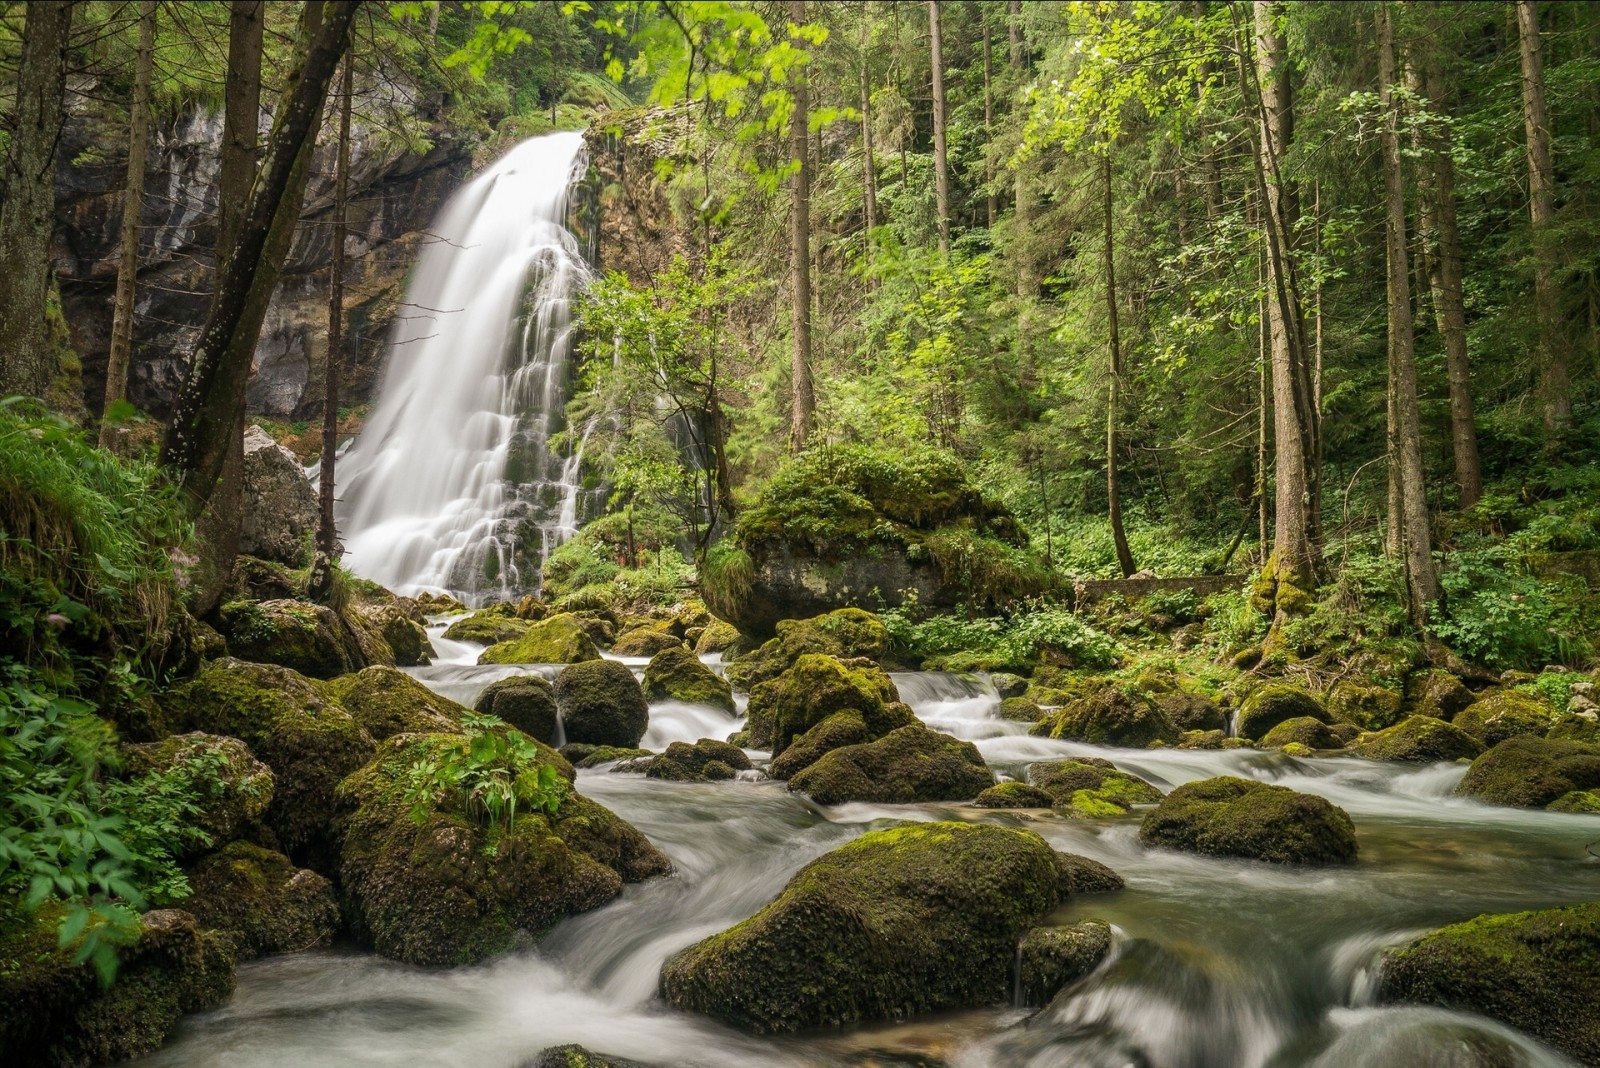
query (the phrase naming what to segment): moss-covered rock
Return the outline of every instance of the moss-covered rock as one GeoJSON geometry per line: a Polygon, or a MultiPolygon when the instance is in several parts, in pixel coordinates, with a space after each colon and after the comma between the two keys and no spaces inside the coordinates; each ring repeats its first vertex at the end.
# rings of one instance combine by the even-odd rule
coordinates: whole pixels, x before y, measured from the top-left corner
{"type": "Polygon", "coordinates": [[[730,684],[711,670],[684,646],[680,645],[654,654],[645,670],[643,683],[647,700],[674,700],[695,704],[711,705],[732,714],[736,709],[730,684]]]}
{"type": "Polygon", "coordinates": [[[491,646],[505,642],[512,642],[526,636],[531,626],[529,621],[520,619],[506,611],[509,606],[497,605],[476,612],[454,621],[442,634],[446,640],[471,642],[491,646]]]}
{"type": "Polygon", "coordinates": [[[1402,717],[1403,694],[1397,689],[1345,679],[1335,683],[1323,697],[1328,711],[1335,720],[1351,723],[1370,730],[1380,730],[1393,725],[1402,717]]]}
{"type": "Polygon", "coordinates": [[[1587,711],[1560,716],[1547,733],[1546,737],[1553,740],[1567,740],[1596,743],[1600,743],[1600,715],[1587,711]]]}
{"type": "Polygon", "coordinates": [[[794,665],[804,655],[820,654],[843,659],[864,658],[875,661],[881,661],[889,649],[888,630],[877,616],[857,608],[844,608],[807,619],[781,621],[776,626],[777,636],[753,651],[737,658],[727,665],[727,675],[731,683],[742,690],[750,690],[758,683],[776,678],[794,665]]]}
{"type": "Polygon", "coordinates": [[[1186,784],[1173,790],[1146,816],[1139,833],[1146,844],[1203,854],[1246,858],[1278,863],[1315,864],[1345,863],[1354,859],[1358,849],[1350,816],[1327,800],[1283,787],[1230,776],[1224,776],[1186,784]]]}
{"type": "Polygon", "coordinates": [[[1000,809],[1027,808],[1051,808],[1055,802],[1051,795],[1042,790],[1023,782],[1008,781],[993,785],[982,791],[973,802],[974,807],[1000,809]]]}
{"type": "Polygon", "coordinates": [[[328,606],[302,601],[282,599],[263,601],[237,601],[226,604],[218,611],[218,627],[227,640],[231,653],[240,659],[286,667],[313,678],[329,679],[361,668],[366,664],[338,616],[328,606]]]}
{"type": "Polygon", "coordinates": [[[416,732],[447,732],[459,729],[465,709],[460,705],[435,693],[405,673],[389,666],[373,666],[326,683],[322,688],[329,700],[344,708],[377,742],[399,733],[416,732]]]}
{"type": "Polygon", "coordinates": [[[1018,946],[1018,988],[1023,1005],[1033,1007],[1047,1005],[1057,992],[1091,973],[1109,953],[1112,942],[1110,926],[1103,921],[1090,920],[1061,927],[1036,927],[1026,933],[1018,946]]]}
{"type": "Polygon", "coordinates": [[[1053,715],[1039,723],[1030,733],[1051,738],[1081,741],[1099,745],[1142,748],[1155,744],[1177,744],[1179,731],[1147,693],[1131,692],[1115,686],[1107,686],[1090,695],[1070,701],[1053,715]]]}
{"type": "Polygon", "coordinates": [[[480,655],[479,664],[573,664],[599,658],[597,643],[585,627],[585,621],[570,613],[562,613],[531,624],[521,636],[490,646],[480,655]]]}
{"type": "Polygon", "coordinates": [[[1546,806],[1551,811],[1588,815],[1600,813],[1600,789],[1584,791],[1571,791],[1546,806]]]}
{"type": "Polygon", "coordinates": [[[183,1014],[217,1006],[232,994],[235,970],[222,936],[201,930],[190,913],[169,909],[145,913],[137,940],[123,951],[117,978],[113,986],[102,988],[90,966],[73,962],[73,950],[59,948],[57,930],[62,910],[49,903],[31,918],[20,913],[13,902],[0,903],[0,1026],[0,1049],[9,1068],[56,1068],[63,1065],[92,1065],[128,1059],[155,1050],[172,1032],[183,1014]]]}
{"type": "Polygon", "coordinates": [[[1476,759],[1456,789],[1457,794],[1500,805],[1531,808],[1547,807],[1571,792],[1600,789],[1600,745],[1574,741],[1515,736],[1498,744],[1476,759]]]}
{"type": "Polygon", "coordinates": [[[340,915],[332,884],[322,876],[293,864],[285,855],[242,841],[234,841],[190,866],[186,871],[193,894],[183,902],[202,927],[224,934],[233,960],[240,962],[271,954],[308,949],[328,944],[340,925],[340,915]]]}
{"type": "Polygon", "coordinates": [[[874,741],[832,750],[789,780],[789,790],[807,793],[820,804],[834,805],[852,801],[899,803],[970,800],[993,784],[993,777],[973,744],[915,725],[899,728],[874,741]]]}
{"type": "Polygon", "coordinates": [[[1495,690],[1487,693],[1458,713],[1452,721],[1456,727],[1477,738],[1489,747],[1516,735],[1544,736],[1553,725],[1556,717],[1553,709],[1539,698],[1525,692],[1510,690],[1495,690]]]}
{"type": "Polygon", "coordinates": [[[1160,790],[1137,776],[1117,770],[1111,762],[1100,758],[1088,758],[1034,763],[1027,768],[1028,779],[1031,784],[1049,795],[1055,805],[1071,806],[1078,794],[1098,795],[1079,801],[1102,800],[1115,806],[1118,814],[1128,811],[1132,805],[1157,803],[1163,797],[1160,790]]]}
{"type": "MultiPolygon", "coordinates": [[[[535,938],[564,917],[593,908],[616,897],[625,881],[636,881],[671,870],[668,861],[639,832],[607,810],[568,788],[554,814],[538,811],[519,812],[509,829],[487,825],[467,808],[460,791],[444,791],[418,824],[406,785],[411,767],[440,760],[446,750],[466,747],[463,735],[436,734],[401,736],[386,742],[375,759],[340,784],[339,803],[348,823],[340,867],[345,917],[353,932],[385,957],[423,965],[454,965],[479,961],[508,949],[522,939],[535,938]]],[[[534,774],[553,752],[542,748],[534,763],[508,757],[505,770],[511,777],[534,774]]]]}
{"type": "Polygon", "coordinates": [[[872,741],[872,735],[861,715],[853,711],[836,712],[797,737],[770,762],[767,769],[769,776],[775,779],[789,779],[813,764],[829,751],[872,741]]]}
{"type": "Polygon", "coordinates": [[[630,748],[637,747],[648,726],[648,706],[639,683],[625,665],[611,660],[592,660],[571,665],[560,672],[554,682],[553,690],[567,741],[630,748]]]}
{"type": "Polygon", "coordinates": [[[776,900],[754,916],[677,954],[663,966],[660,991],[676,1007],[706,1013],[749,1031],[778,1032],[964,1007],[1007,1004],[1012,994],[1012,969],[1019,937],[1053,909],[1065,896],[1055,852],[1032,832],[987,825],[933,822],[870,832],[812,862],[794,876],[776,900]]]}
{"type": "Polygon", "coordinates": [[[722,653],[734,648],[742,639],[738,630],[731,624],[718,619],[714,619],[703,628],[694,644],[694,652],[699,655],[722,653]]]}
{"type": "Polygon", "coordinates": [[[1073,895],[1112,892],[1125,889],[1124,880],[1113,870],[1100,862],[1076,854],[1057,853],[1057,863],[1060,875],[1060,883],[1063,893],[1073,895]]]}
{"type": "Polygon", "coordinates": [[[1401,723],[1381,731],[1360,735],[1349,748],[1352,754],[1372,760],[1413,763],[1427,763],[1473,758],[1483,752],[1483,747],[1475,738],[1451,725],[1427,716],[1412,716],[1401,723]]]}
{"type": "Polygon", "coordinates": [[[1215,700],[1203,694],[1177,690],[1153,695],[1155,704],[1180,732],[1220,730],[1225,731],[1228,725],[1226,712],[1215,700]]]}
{"type": "Polygon", "coordinates": [[[489,685],[479,696],[474,707],[476,711],[495,716],[539,741],[551,744],[555,742],[560,719],[553,686],[547,679],[537,675],[522,675],[499,680],[489,685]]]}
{"type": "MultiPolygon", "coordinates": [[[[192,825],[213,843],[226,842],[265,814],[273,797],[275,782],[272,771],[239,739],[196,731],[166,738],[160,742],[128,746],[125,750],[126,768],[132,778],[155,774],[168,776],[180,768],[198,800],[198,811],[189,818],[192,825]]],[[[194,854],[195,844],[189,841],[174,841],[170,843],[180,857],[194,854]]]]}
{"type": "Polygon", "coordinates": [[[1000,718],[1017,722],[1037,723],[1045,717],[1046,713],[1043,708],[1027,697],[1003,697],[999,707],[1000,718]]]}
{"type": "Polygon", "coordinates": [[[646,777],[678,782],[699,782],[733,779],[739,771],[752,769],[752,764],[742,749],[727,742],[711,739],[701,739],[691,745],[683,742],[672,742],[663,753],[650,760],[644,768],[646,777]]]}
{"type": "Polygon", "coordinates": [[[1241,738],[1262,739],[1272,728],[1289,719],[1309,717],[1324,723],[1329,722],[1330,716],[1313,696],[1301,688],[1286,684],[1267,684],[1252,690],[1240,708],[1235,733],[1241,738]]]}
{"type": "Polygon", "coordinates": [[[830,655],[808,654],[801,657],[778,678],[759,684],[751,691],[747,712],[752,747],[769,749],[776,755],[781,754],[793,739],[837,712],[852,711],[861,716],[871,737],[877,737],[906,723],[897,705],[899,696],[890,678],[874,664],[866,660],[842,661],[830,655]]]}
{"type": "Polygon", "coordinates": [[[567,743],[558,752],[578,769],[590,769],[619,760],[632,760],[652,757],[651,752],[646,749],[595,745],[584,743],[567,743]]]}
{"type": "Polygon", "coordinates": [[[517,1068],[650,1068],[638,1062],[595,1053],[580,1045],[570,1044],[543,1049],[531,1059],[520,1063],[517,1068]]]}
{"type": "Polygon", "coordinates": [[[416,605],[406,599],[398,598],[393,602],[357,605],[354,611],[376,630],[392,653],[394,664],[402,667],[428,664],[436,653],[424,627],[413,617],[413,613],[405,607],[406,603],[416,605]]]}
{"type": "Polygon", "coordinates": [[[1600,902],[1521,913],[1485,915],[1443,928],[1402,947],[1386,951],[1377,976],[1379,1001],[1432,1005],[1489,1016],[1534,1037],[1584,1064],[1600,1064],[1600,1012],[1596,1012],[1595,995],[1600,985],[1600,902]]]}
{"type": "Polygon", "coordinates": [[[1281,749],[1291,744],[1298,744],[1309,750],[1329,750],[1342,748],[1342,742],[1326,723],[1311,717],[1297,717],[1282,722],[1272,728],[1258,743],[1262,749],[1281,749]]]}
{"type": "Polygon", "coordinates": [[[663,625],[652,624],[633,628],[619,635],[612,647],[612,652],[620,656],[640,656],[651,657],[666,650],[681,650],[688,653],[688,648],[683,638],[663,625]]]}
{"type": "Polygon", "coordinates": [[[1406,706],[1412,715],[1424,715],[1448,721],[1475,701],[1475,696],[1460,678],[1448,671],[1440,669],[1428,669],[1413,674],[1406,682],[1405,691],[1406,706]]]}

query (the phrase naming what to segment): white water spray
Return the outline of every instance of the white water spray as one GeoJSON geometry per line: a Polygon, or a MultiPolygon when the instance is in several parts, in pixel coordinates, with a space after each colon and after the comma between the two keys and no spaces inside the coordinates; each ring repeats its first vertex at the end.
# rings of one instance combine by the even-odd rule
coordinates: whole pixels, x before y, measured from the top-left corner
{"type": "Polygon", "coordinates": [[[434,228],[437,240],[422,252],[391,338],[388,363],[372,417],[338,465],[339,520],[351,569],[402,593],[444,589],[473,602],[528,592],[547,553],[576,531],[579,519],[581,448],[564,458],[551,451],[550,438],[562,428],[571,341],[570,297],[587,273],[576,239],[565,227],[569,188],[588,166],[581,133],[567,131],[525,141],[450,198],[434,228]]]}

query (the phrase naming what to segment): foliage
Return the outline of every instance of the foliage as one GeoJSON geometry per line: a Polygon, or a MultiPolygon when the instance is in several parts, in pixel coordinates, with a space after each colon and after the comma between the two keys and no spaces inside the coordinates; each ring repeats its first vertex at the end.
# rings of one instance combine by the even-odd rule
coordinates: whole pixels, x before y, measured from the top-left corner
{"type": "Polygon", "coordinates": [[[1009,670],[1031,670],[1047,652],[1060,661],[1084,668],[1106,668],[1114,664],[1120,652],[1116,642],[1064,607],[1041,600],[1023,606],[1006,616],[969,617],[958,613],[934,615],[917,620],[915,606],[887,610],[880,615],[896,645],[917,659],[958,669],[1009,670]]]}
{"type": "Polygon", "coordinates": [[[507,727],[499,718],[479,713],[467,713],[463,719],[464,735],[459,742],[441,749],[436,755],[416,761],[406,771],[404,799],[413,822],[420,827],[443,805],[462,812],[490,831],[494,839],[511,834],[518,811],[554,814],[566,795],[567,783],[554,765],[542,759],[537,744],[523,733],[507,727]]]}

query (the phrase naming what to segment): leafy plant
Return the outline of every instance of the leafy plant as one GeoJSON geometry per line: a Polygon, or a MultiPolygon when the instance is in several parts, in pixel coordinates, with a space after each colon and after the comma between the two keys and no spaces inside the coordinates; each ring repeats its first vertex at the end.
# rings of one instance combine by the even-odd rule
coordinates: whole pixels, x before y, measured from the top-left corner
{"type": "Polygon", "coordinates": [[[442,804],[457,807],[489,831],[493,840],[511,834],[519,811],[555,813],[566,795],[567,784],[553,765],[541,758],[537,744],[521,732],[509,729],[498,717],[469,712],[463,719],[464,737],[442,748],[434,756],[414,762],[406,773],[404,798],[411,820],[421,827],[442,804]]]}

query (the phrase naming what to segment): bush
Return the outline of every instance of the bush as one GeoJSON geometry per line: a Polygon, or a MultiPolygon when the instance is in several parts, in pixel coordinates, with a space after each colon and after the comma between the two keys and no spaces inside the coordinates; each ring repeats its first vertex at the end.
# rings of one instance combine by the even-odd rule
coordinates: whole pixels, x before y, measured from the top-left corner
{"type": "Polygon", "coordinates": [[[1065,608],[1045,602],[1033,602],[1005,617],[996,616],[968,618],[958,614],[934,616],[918,621],[913,618],[915,606],[886,611],[881,616],[895,644],[919,660],[948,661],[957,654],[964,654],[962,668],[972,670],[1032,669],[1047,651],[1079,668],[1104,668],[1115,664],[1119,650],[1115,641],[1065,608]]]}
{"type": "Polygon", "coordinates": [[[535,742],[519,731],[508,728],[499,718],[479,713],[465,713],[462,720],[464,735],[459,744],[442,747],[427,759],[419,759],[407,769],[404,799],[413,822],[419,827],[425,824],[440,804],[453,796],[450,808],[466,811],[491,833],[492,842],[512,832],[518,811],[554,814],[565,796],[567,783],[554,764],[544,761],[535,742]]]}

